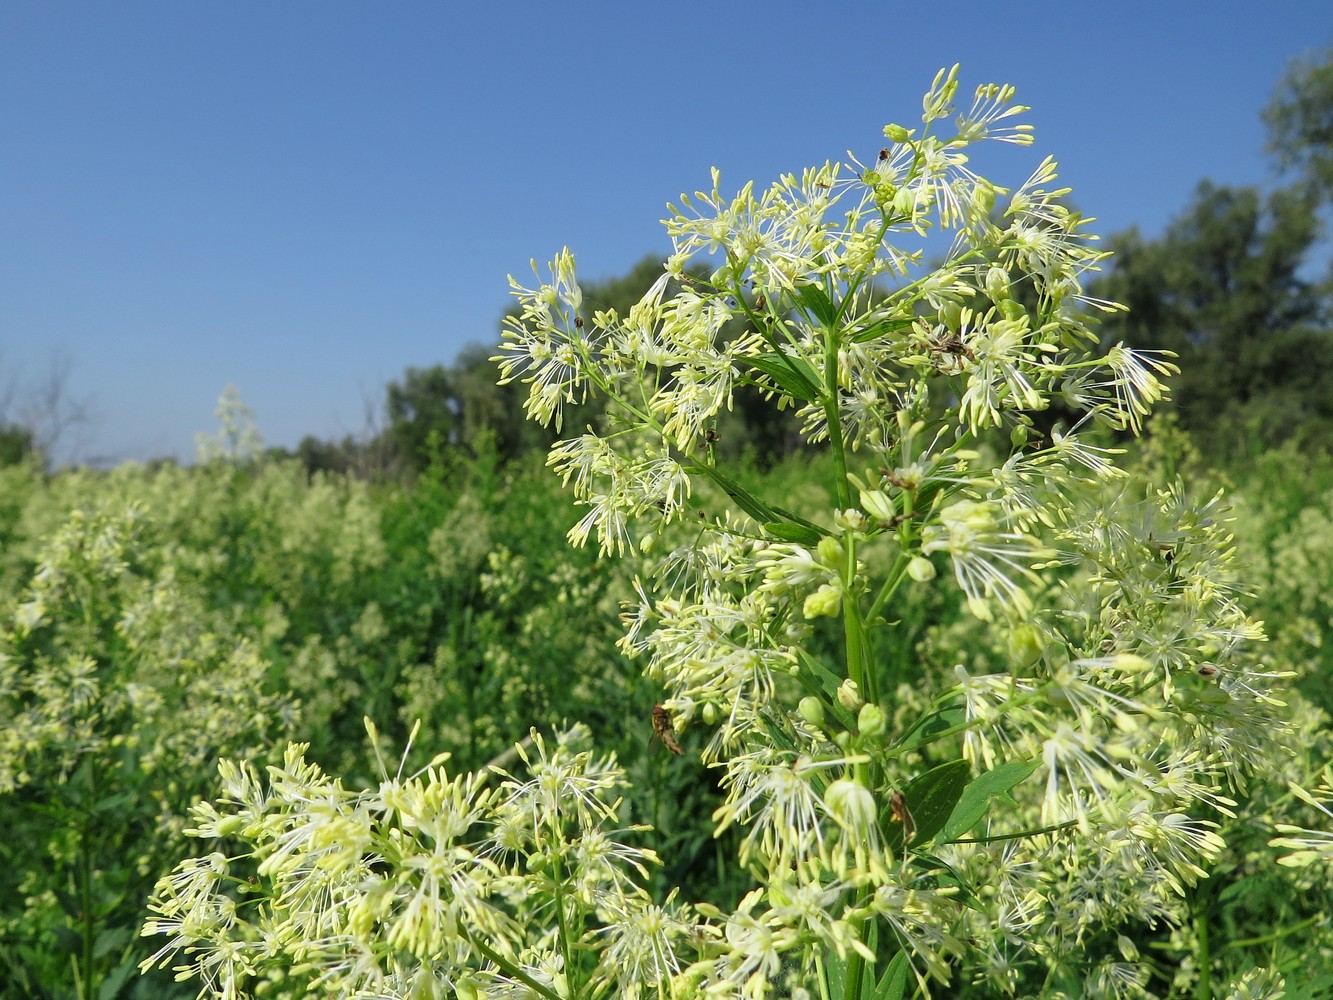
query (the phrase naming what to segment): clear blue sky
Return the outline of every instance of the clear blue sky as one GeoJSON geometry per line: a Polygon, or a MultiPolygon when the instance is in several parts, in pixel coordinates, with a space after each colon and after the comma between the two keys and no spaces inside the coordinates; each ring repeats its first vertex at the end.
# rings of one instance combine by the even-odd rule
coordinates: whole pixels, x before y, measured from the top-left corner
{"type": "Polygon", "coordinates": [[[0,385],[40,378],[55,351],[71,360],[70,392],[91,399],[94,422],[58,457],[91,460],[193,455],[193,433],[214,430],[213,405],[227,382],[238,385],[268,443],[292,446],[305,434],[334,438],[363,429],[365,405],[406,368],[450,361],[466,342],[493,342],[507,298],[506,275],[569,244],[586,278],[608,277],[668,245],[659,223],[665,202],[705,185],[713,164],[731,186],[854,152],[873,157],[885,122],[915,120],[921,94],[939,67],[961,61],[964,84],[1013,81],[1038,130],[1035,149],[1011,154],[993,179],[1019,181],[1042,154],[1055,154],[1079,204],[1104,234],[1135,225],[1154,235],[1183,207],[1200,178],[1237,185],[1272,183],[1259,114],[1290,58],[1333,44],[1333,14],[1327,2],[1025,2],[577,3],[122,2],[98,4],[4,0],[0,23],[0,385]]]}

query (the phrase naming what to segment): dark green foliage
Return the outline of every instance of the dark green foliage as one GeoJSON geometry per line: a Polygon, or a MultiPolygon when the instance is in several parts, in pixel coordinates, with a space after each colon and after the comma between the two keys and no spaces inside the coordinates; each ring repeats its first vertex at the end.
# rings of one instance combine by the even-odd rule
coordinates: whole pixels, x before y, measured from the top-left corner
{"type": "Polygon", "coordinates": [[[1204,181],[1191,204],[1157,241],[1145,241],[1134,230],[1111,239],[1114,265],[1093,293],[1123,303],[1130,311],[1107,317],[1103,327],[1106,344],[1123,341],[1135,348],[1169,350],[1179,355],[1180,375],[1173,382],[1173,394],[1183,423],[1214,456],[1247,457],[1286,439],[1325,445],[1333,441],[1333,338],[1325,324],[1327,303],[1302,274],[1319,231],[1309,193],[1290,188],[1263,198],[1256,189],[1219,187],[1204,181]]]}
{"type": "Polygon", "coordinates": [[[1327,256],[1319,211],[1333,195],[1333,52],[1292,67],[1264,114],[1278,167],[1298,176],[1293,184],[1264,194],[1256,187],[1234,188],[1201,182],[1192,201],[1156,240],[1144,240],[1135,229],[1112,237],[1109,244],[1114,254],[1106,276],[1092,287],[1093,294],[1128,305],[1130,312],[1108,317],[1104,326],[1104,342],[1177,352],[1181,371],[1172,388],[1181,420],[1211,458],[1247,460],[1286,440],[1307,448],[1333,447],[1333,283],[1315,276],[1327,256]]]}
{"type": "Polygon", "coordinates": [[[1268,149],[1281,169],[1295,172],[1326,201],[1333,196],[1333,48],[1294,63],[1282,80],[1264,116],[1269,132],[1268,149]]]}
{"type": "Polygon", "coordinates": [[[1,424],[0,429],[0,466],[15,465],[25,460],[34,453],[33,435],[30,429],[16,424],[1,424]]]}

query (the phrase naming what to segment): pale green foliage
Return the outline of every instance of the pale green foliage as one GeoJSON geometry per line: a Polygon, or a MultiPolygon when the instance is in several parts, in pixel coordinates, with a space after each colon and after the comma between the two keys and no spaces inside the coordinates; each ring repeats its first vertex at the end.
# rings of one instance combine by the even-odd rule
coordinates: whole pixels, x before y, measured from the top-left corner
{"type": "Polygon", "coordinates": [[[230,636],[228,624],[213,621],[173,566],[161,564],[152,519],[141,506],[75,510],[36,554],[35,566],[15,605],[6,603],[0,627],[0,802],[8,835],[5,882],[11,893],[2,918],[13,982],[69,995],[89,995],[97,983],[120,984],[133,972],[131,928],[140,899],[182,844],[182,810],[205,790],[207,774],[219,754],[256,754],[289,735],[292,702],[262,689],[268,665],[246,639],[230,636]],[[71,959],[43,971],[15,958],[39,953],[50,935],[73,943],[71,959]]]}
{"type": "Polygon", "coordinates": [[[239,462],[253,461],[262,454],[263,441],[255,422],[253,411],[244,401],[235,385],[228,384],[219,398],[215,411],[219,424],[217,435],[196,434],[197,459],[202,462],[218,461],[239,462]]]}
{"type": "MultiPolygon", "coordinates": [[[[491,792],[483,774],[450,778],[441,771],[352,794],[293,754],[265,789],[248,769],[229,764],[224,806],[202,808],[200,835],[239,839],[237,854],[189,861],[160,885],[148,931],[171,935],[159,958],[183,951],[210,995],[249,995],[274,964],[316,978],[324,996],[738,997],[892,995],[896,975],[1004,995],[1037,981],[1047,996],[1147,997],[1153,969],[1124,930],[1170,918],[1226,846],[1217,829],[1254,773],[1269,773],[1284,730],[1275,676],[1254,659],[1261,630],[1241,609],[1224,507],[1123,477],[1097,429],[1138,431],[1171,364],[1121,347],[1096,355],[1095,314],[1117,307],[1083,295],[1083,279],[1100,261],[1048,158],[1012,190],[973,174],[965,149],[983,139],[1029,144],[1009,87],[980,87],[971,109],[955,117],[956,71],[940,72],[923,103],[922,129],[887,126],[890,143],[869,165],[821,166],[727,195],[715,170],[711,190],[683,199],[666,223],[676,248],[661,278],[627,314],[584,314],[572,253],[561,252],[535,288],[520,286],[498,359],[503,380],[527,383],[529,415],[560,428],[565,406],[604,395],[614,419],[554,446],[549,461],[587,511],[568,537],[632,559],[637,574],[621,646],[664,691],[655,725],[705,729],[703,756],[724,790],[716,831],[742,831],[736,864],[753,885],[734,908],[652,901],[637,889],[652,853],[618,839],[615,770],[592,756],[536,754],[529,774],[491,792]],[[744,382],[799,413],[808,442],[827,447],[832,473],[821,508],[795,514],[737,484],[716,466],[712,424],[744,382]],[[944,635],[920,658],[897,635],[901,612],[924,605],[926,593],[967,608],[966,628],[993,641],[964,662],[944,635]],[[954,239],[942,264],[925,270],[922,236],[937,229],[954,239]],[[231,866],[258,874],[243,908],[224,876],[231,866]],[[686,267],[711,255],[712,275],[694,279],[686,267]]],[[[501,597],[522,566],[496,552],[486,586],[501,597]]]]}

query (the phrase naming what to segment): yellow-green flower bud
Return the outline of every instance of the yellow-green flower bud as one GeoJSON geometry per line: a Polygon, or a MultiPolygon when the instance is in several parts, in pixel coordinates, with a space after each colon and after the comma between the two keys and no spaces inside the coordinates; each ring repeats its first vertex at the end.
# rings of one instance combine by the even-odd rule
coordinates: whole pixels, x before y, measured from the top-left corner
{"type": "Polygon", "coordinates": [[[1145,673],[1153,669],[1152,664],[1141,656],[1129,653],[1119,653],[1114,656],[1115,668],[1120,672],[1131,675],[1145,673]]]}
{"type": "Polygon", "coordinates": [[[918,555],[910,560],[907,567],[907,572],[910,578],[919,583],[928,582],[934,578],[937,572],[935,566],[928,558],[918,555]]]}
{"type": "Polygon", "coordinates": [[[812,695],[801,699],[798,705],[798,712],[803,720],[812,725],[819,727],[823,727],[825,723],[825,712],[822,700],[812,695]]]}
{"type": "Polygon", "coordinates": [[[916,191],[911,188],[900,188],[893,199],[893,209],[896,214],[909,217],[913,215],[916,202],[916,191]]]}
{"type": "Polygon", "coordinates": [[[975,187],[974,196],[978,217],[985,217],[989,215],[994,206],[997,196],[995,186],[984,182],[975,187]]]}
{"type": "Polygon", "coordinates": [[[817,553],[818,561],[824,566],[835,571],[841,569],[845,560],[845,551],[841,542],[837,537],[831,535],[822,537],[817,546],[817,553]]]}
{"type": "Polygon", "coordinates": [[[1010,631],[1007,642],[1008,655],[1012,664],[1019,669],[1028,667],[1040,658],[1046,647],[1046,642],[1038,630],[1029,624],[1020,624],[1010,631]]]}
{"type": "Polygon", "coordinates": [[[988,270],[985,280],[985,292],[997,304],[1011,298],[1010,281],[1008,273],[1004,268],[994,264],[988,270]]]}
{"type": "Polygon", "coordinates": [[[874,737],[884,733],[886,722],[884,712],[878,705],[871,703],[865,703],[859,710],[857,720],[857,729],[862,737],[874,737]]]}
{"type": "Polygon", "coordinates": [[[997,304],[1002,318],[1008,321],[1013,322],[1020,320],[1027,315],[1027,310],[1019,301],[1012,299],[1005,299],[997,304]]]}
{"type": "Polygon", "coordinates": [[[866,518],[863,512],[854,508],[843,510],[835,510],[834,515],[835,526],[844,531],[862,531],[866,526],[866,518]]]}
{"type": "Polygon", "coordinates": [[[897,514],[892,499],[880,490],[865,490],[860,492],[859,499],[862,508],[872,517],[881,522],[891,522],[897,514]]]}
{"type": "Polygon", "coordinates": [[[1205,705],[1216,707],[1227,704],[1231,699],[1229,693],[1220,687],[1213,684],[1208,684],[1196,693],[1197,700],[1205,705]]]}
{"type": "Polygon", "coordinates": [[[821,617],[835,617],[840,613],[842,600],[842,589],[840,583],[829,583],[823,585],[806,597],[803,606],[803,613],[805,618],[810,619],[821,617]]]}
{"type": "Polygon", "coordinates": [[[1011,429],[1010,438],[1011,445],[1015,448],[1021,448],[1026,445],[1029,437],[1029,431],[1026,425],[1020,424],[1011,429]]]}
{"type": "Polygon", "coordinates": [[[863,706],[864,702],[859,692],[858,684],[853,680],[848,678],[843,680],[836,692],[836,697],[840,705],[849,712],[857,712],[863,706]]]}
{"type": "Polygon", "coordinates": [[[702,706],[701,715],[702,719],[705,724],[710,726],[715,724],[717,720],[717,708],[712,702],[707,702],[702,706]]]}
{"type": "Polygon", "coordinates": [[[860,838],[866,838],[877,821],[878,811],[874,796],[870,790],[856,781],[844,778],[832,782],[825,791],[824,800],[830,813],[844,829],[860,838]]]}
{"type": "Polygon", "coordinates": [[[899,143],[908,141],[911,137],[912,132],[901,125],[890,123],[884,127],[883,132],[884,136],[894,142],[899,143]]]}

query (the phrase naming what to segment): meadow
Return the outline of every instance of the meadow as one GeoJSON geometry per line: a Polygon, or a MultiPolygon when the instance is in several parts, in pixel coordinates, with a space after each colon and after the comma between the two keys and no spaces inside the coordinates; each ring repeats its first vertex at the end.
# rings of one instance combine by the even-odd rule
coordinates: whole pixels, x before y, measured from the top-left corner
{"type": "Polygon", "coordinates": [[[1100,260],[1047,159],[1024,183],[1001,187],[971,173],[958,151],[984,139],[1030,144],[1010,87],[980,86],[971,110],[955,117],[956,68],[938,75],[923,102],[922,130],[889,124],[879,156],[845,175],[830,164],[725,196],[717,184],[669,211],[675,255],[628,309],[588,308],[568,250],[521,284],[494,361],[531,420],[562,435],[549,450],[503,455],[488,432],[433,447],[416,475],[376,480],[261,454],[228,423],[194,463],[47,472],[30,460],[0,468],[0,804],[4,823],[0,955],[7,997],[464,997],[889,1000],[920,996],[1313,998],[1333,994],[1329,649],[1333,458],[1289,443],[1227,466],[1208,460],[1163,405],[1172,357],[1102,341],[1095,328],[1118,307],[1083,291],[1100,260]],[[740,390],[796,426],[802,446],[784,455],[728,450],[721,422],[740,390]],[[956,231],[953,249],[935,266],[903,246],[933,227],[956,231]]]}

